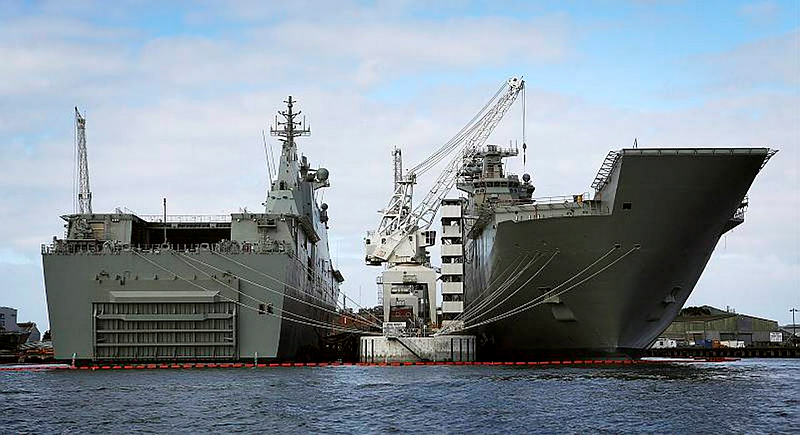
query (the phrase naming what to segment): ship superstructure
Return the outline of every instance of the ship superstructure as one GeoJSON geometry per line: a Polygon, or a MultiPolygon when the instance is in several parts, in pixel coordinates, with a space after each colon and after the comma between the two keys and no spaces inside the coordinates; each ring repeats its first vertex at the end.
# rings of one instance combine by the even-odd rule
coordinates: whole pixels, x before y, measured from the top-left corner
{"type": "Polygon", "coordinates": [[[242,211],[223,216],[168,216],[165,209],[163,216],[142,216],[118,209],[113,213],[92,213],[90,209],[62,217],[66,222],[66,236],[42,247],[46,292],[56,359],[101,360],[200,360],[257,358],[311,359],[321,337],[326,336],[338,321],[337,303],[342,274],[336,270],[329,254],[327,204],[319,204],[315,192],[330,185],[326,168],[313,169],[306,157],[298,154],[295,138],[309,135],[311,130],[298,120],[292,96],[270,132],[281,140],[281,153],[276,175],[267,194],[264,213],[242,211]]]}

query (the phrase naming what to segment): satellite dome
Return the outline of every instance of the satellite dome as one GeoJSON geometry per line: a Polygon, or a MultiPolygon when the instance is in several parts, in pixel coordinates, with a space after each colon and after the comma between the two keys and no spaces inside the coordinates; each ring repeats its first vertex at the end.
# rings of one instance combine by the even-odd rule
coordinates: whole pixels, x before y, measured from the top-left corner
{"type": "Polygon", "coordinates": [[[316,172],[316,176],[318,181],[323,182],[327,180],[329,176],[329,171],[325,168],[319,168],[316,172]]]}
{"type": "Polygon", "coordinates": [[[327,210],[328,208],[328,204],[326,203],[322,203],[321,205],[321,209],[323,210],[327,210]]]}
{"type": "Polygon", "coordinates": [[[530,181],[531,177],[528,173],[524,173],[526,174],[523,174],[522,178],[525,183],[528,183],[530,181]]]}

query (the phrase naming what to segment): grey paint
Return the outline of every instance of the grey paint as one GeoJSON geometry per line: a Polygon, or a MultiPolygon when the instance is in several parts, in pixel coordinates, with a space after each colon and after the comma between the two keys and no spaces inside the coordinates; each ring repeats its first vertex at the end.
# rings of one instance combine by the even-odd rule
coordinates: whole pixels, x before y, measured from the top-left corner
{"type": "MultiPolygon", "coordinates": [[[[754,149],[733,153],[707,154],[677,153],[672,150],[626,150],[601,197],[603,212],[517,221],[493,219],[475,239],[467,241],[465,271],[467,304],[477,303],[480,292],[493,277],[505,270],[525,253],[549,257],[558,250],[551,264],[512,298],[482,318],[487,319],[515,308],[541,294],[539,288],[553,288],[569,279],[618,244],[619,248],[604,261],[581,277],[585,277],[636,245],[642,246],[616,265],[553,301],[475,330],[482,355],[521,357],[549,352],[630,353],[648,346],[670,323],[691,293],[718,241],[766,158],[767,149],[754,149]],[[624,201],[632,204],[631,210],[622,210],[624,201]]],[[[533,274],[533,269],[515,282],[508,294],[523,283],[533,274]]]]}
{"type": "MultiPolygon", "coordinates": [[[[56,359],[94,359],[96,339],[94,304],[113,302],[137,304],[165,304],[163,309],[190,310],[194,304],[210,304],[234,301],[236,305],[234,344],[237,358],[295,358],[300,351],[315,347],[328,330],[309,325],[307,320],[332,323],[332,315],[319,308],[335,310],[340,289],[329,253],[327,227],[314,194],[317,189],[329,186],[327,170],[313,170],[305,157],[299,160],[294,137],[308,134],[307,130],[294,130],[291,96],[288,111],[280,113],[288,119],[282,130],[272,130],[283,142],[279,171],[267,195],[264,213],[234,213],[220,222],[202,218],[188,222],[167,220],[166,227],[180,232],[184,239],[191,240],[192,234],[220,239],[185,244],[152,247],[150,238],[164,240],[158,233],[166,224],[146,221],[132,214],[89,214],[64,216],[68,223],[67,238],[42,248],[47,301],[56,359]]],[[[181,313],[169,316],[189,322],[198,315],[181,313]]]]}

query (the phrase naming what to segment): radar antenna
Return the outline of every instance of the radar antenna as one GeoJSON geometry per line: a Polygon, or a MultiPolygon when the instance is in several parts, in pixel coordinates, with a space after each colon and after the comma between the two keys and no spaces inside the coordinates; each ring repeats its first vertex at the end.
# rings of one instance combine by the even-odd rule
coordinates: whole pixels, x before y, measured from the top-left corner
{"type": "Polygon", "coordinates": [[[282,122],[276,118],[274,126],[271,126],[270,131],[271,136],[278,136],[286,139],[280,139],[284,142],[284,146],[290,146],[294,145],[294,138],[302,136],[310,136],[311,132],[310,128],[305,123],[305,118],[302,123],[295,121],[295,117],[303,112],[293,113],[293,105],[296,101],[290,96],[283,102],[287,104],[287,110],[277,112],[286,120],[282,122]]]}

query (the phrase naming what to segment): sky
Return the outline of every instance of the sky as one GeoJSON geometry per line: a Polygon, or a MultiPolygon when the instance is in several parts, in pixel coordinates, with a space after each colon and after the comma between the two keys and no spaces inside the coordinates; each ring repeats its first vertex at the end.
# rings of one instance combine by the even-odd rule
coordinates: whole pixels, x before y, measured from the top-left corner
{"type": "MultiPolygon", "coordinates": [[[[686,305],[706,304],[789,323],[791,306],[800,308],[800,225],[798,219],[800,152],[800,1],[581,1],[567,2],[375,1],[209,2],[129,1],[0,1],[0,305],[18,307],[20,321],[35,321],[44,331],[48,324],[39,246],[64,233],[60,215],[74,211],[74,105],[86,112],[90,179],[95,212],[125,207],[141,214],[158,214],[163,196],[169,198],[170,214],[227,214],[243,208],[261,210],[268,178],[261,135],[288,94],[296,98],[313,131],[298,143],[313,165],[331,170],[331,185],[322,198],[329,206],[332,257],[345,276],[343,291],[367,307],[376,304],[375,278],[382,269],[364,266],[363,236],[376,226],[392,190],[391,149],[401,147],[407,168],[420,161],[456,133],[508,78],[522,75],[526,81],[526,165],[519,158],[509,163],[510,172],[531,172],[538,197],[586,192],[608,151],[631,146],[635,137],[640,147],[772,147],[780,150],[753,182],[746,222],[723,237],[686,305]]],[[[489,139],[489,143],[522,142],[523,113],[519,104],[513,107],[489,139]]],[[[416,192],[426,192],[432,180],[421,179],[416,192]]]]}

